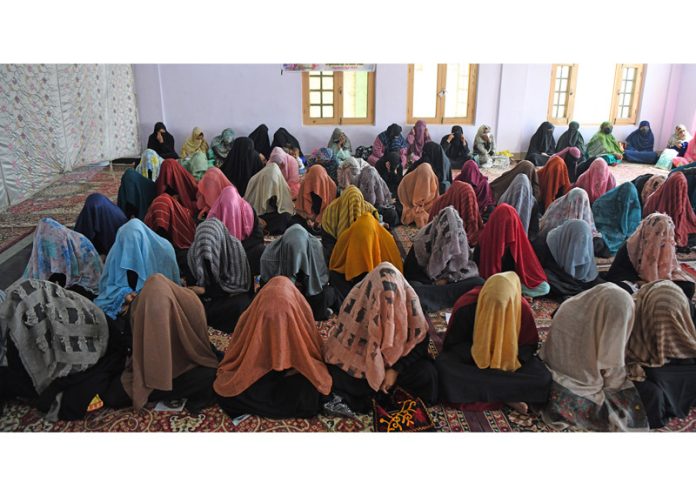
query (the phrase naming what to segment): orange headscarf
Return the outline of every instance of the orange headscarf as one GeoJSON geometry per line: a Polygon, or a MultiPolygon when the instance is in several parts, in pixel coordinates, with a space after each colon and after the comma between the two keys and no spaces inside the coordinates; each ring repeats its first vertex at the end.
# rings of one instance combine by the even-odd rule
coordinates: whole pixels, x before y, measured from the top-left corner
{"type": "Polygon", "coordinates": [[[556,199],[559,193],[564,194],[568,192],[571,188],[571,184],[569,179],[567,167],[565,163],[561,157],[555,156],[550,158],[544,167],[540,168],[537,172],[539,180],[542,200],[545,209],[556,199]]]}
{"type": "Polygon", "coordinates": [[[429,212],[433,204],[439,196],[439,181],[432,169],[431,165],[427,163],[421,163],[413,172],[406,174],[401,181],[397,191],[398,197],[403,206],[401,220],[404,225],[415,223],[418,228],[425,226],[428,222],[429,212]]]}
{"type": "Polygon", "coordinates": [[[297,198],[295,201],[295,212],[304,218],[315,218],[316,222],[321,222],[322,215],[327,206],[336,198],[336,192],[337,188],[335,183],[329,176],[325,168],[319,164],[317,164],[309,168],[300,186],[297,198]],[[312,210],[312,197],[311,193],[313,193],[321,198],[322,202],[319,214],[315,216],[312,210]]]}

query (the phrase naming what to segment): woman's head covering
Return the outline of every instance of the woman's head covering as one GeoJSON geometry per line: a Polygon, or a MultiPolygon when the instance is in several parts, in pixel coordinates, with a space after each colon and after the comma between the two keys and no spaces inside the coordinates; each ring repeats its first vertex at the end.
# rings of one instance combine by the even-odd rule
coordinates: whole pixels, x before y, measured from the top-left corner
{"type": "Polygon", "coordinates": [[[639,151],[654,151],[654,136],[648,121],[641,121],[638,129],[629,134],[629,135],[626,139],[627,148],[633,149],[639,151]]]}
{"type": "Polygon", "coordinates": [[[490,187],[495,199],[498,200],[503,195],[517,175],[522,174],[527,176],[531,184],[533,196],[536,200],[540,200],[540,189],[538,176],[536,167],[531,162],[526,160],[522,160],[511,169],[507,171],[497,178],[490,182],[490,187]]]}
{"type": "Polygon", "coordinates": [[[259,215],[270,213],[271,209],[269,205],[269,200],[275,196],[278,213],[286,213],[294,214],[294,206],[289,188],[277,164],[269,161],[262,169],[249,180],[246,193],[245,198],[259,215]]]}
{"type": "Polygon", "coordinates": [[[216,167],[212,167],[206,171],[197,186],[197,200],[196,204],[199,211],[199,217],[206,215],[220,195],[223,189],[232,185],[220,169],[216,167]]]}
{"type": "Polygon", "coordinates": [[[373,166],[367,164],[362,169],[358,178],[356,184],[362,193],[366,201],[377,208],[387,207],[391,205],[391,194],[388,186],[373,166]]]}
{"type": "Polygon", "coordinates": [[[550,158],[544,167],[538,168],[538,176],[540,185],[541,197],[544,209],[547,209],[552,202],[557,198],[559,194],[566,194],[571,188],[567,167],[565,163],[561,157],[556,156],[550,158]]]}
{"type": "Polygon", "coordinates": [[[580,124],[575,121],[571,121],[567,130],[560,136],[556,146],[556,152],[570,147],[574,147],[579,149],[584,154],[586,148],[585,145],[584,138],[579,130],[580,124]]]}
{"type": "Polygon", "coordinates": [[[201,152],[204,156],[207,154],[209,146],[203,136],[203,131],[198,127],[194,127],[191,134],[182,146],[181,157],[191,156],[197,152],[201,152]]]}
{"type": "Polygon", "coordinates": [[[473,246],[477,244],[480,231],[483,229],[484,224],[479,211],[476,195],[472,186],[465,182],[459,181],[455,181],[445,194],[439,197],[433,204],[429,213],[429,221],[432,221],[442,210],[448,206],[454,207],[463,223],[468,243],[473,246]]]}
{"type": "Polygon", "coordinates": [[[482,213],[486,211],[489,206],[495,205],[495,200],[487,178],[482,174],[477,163],[473,160],[467,160],[462,166],[460,173],[455,179],[455,181],[461,181],[469,183],[474,189],[476,193],[479,209],[482,213]]]}
{"type": "Polygon", "coordinates": [[[225,188],[211,208],[208,217],[211,218],[218,218],[227,228],[230,234],[243,242],[251,233],[254,227],[255,219],[255,213],[250,204],[240,196],[233,184],[225,188]]]}
{"type": "Polygon", "coordinates": [[[172,244],[155,233],[138,219],[131,219],[118,230],[115,242],[106,259],[99,286],[99,295],[94,302],[101,308],[108,317],[115,319],[121,310],[126,295],[133,291],[128,282],[127,274],[129,270],[137,273],[137,282],[135,292],[140,292],[148,277],[155,273],[160,273],[176,283],[180,283],[180,274],[172,244]]]}
{"type": "Polygon", "coordinates": [[[670,138],[668,142],[668,147],[680,147],[682,143],[691,141],[693,138],[684,124],[680,124],[676,126],[675,131],[670,138]]]}
{"type": "Polygon", "coordinates": [[[678,246],[688,246],[688,235],[696,232],[696,216],[690,202],[686,177],[683,173],[679,172],[669,176],[662,186],[661,186],[649,197],[644,206],[643,211],[644,217],[652,213],[657,212],[664,213],[670,216],[675,226],[675,238],[678,246]]]}
{"type": "Polygon", "coordinates": [[[608,191],[612,189],[616,186],[616,181],[605,160],[600,157],[594,160],[586,171],[579,176],[574,186],[584,189],[588,193],[588,197],[591,204],[598,198],[608,191]]]}
{"type": "Polygon", "coordinates": [[[41,218],[34,233],[32,252],[23,274],[23,278],[43,280],[49,280],[53,274],[63,274],[66,278],[65,287],[79,286],[95,294],[99,292],[99,282],[102,272],[102,263],[98,253],[89,239],[80,233],[71,230],[51,218],[41,218]]]}
{"type": "Polygon", "coordinates": [[[141,159],[135,170],[140,173],[144,177],[156,181],[159,174],[159,171],[164,159],[159,156],[155,150],[147,149],[141,154],[141,159]],[[147,171],[151,171],[151,178],[150,178],[147,171]]]}
{"type": "Polygon", "coordinates": [[[231,235],[222,222],[215,218],[209,218],[197,226],[193,243],[187,253],[188,266],[195,279],[195,284],[205,287],[218,286],[226,293],[232,295],[240,294],[249,291],[252,281],[250,268],[245,251],[240,241],[231,235]]]}
{"type": "Polygon", "coordinates": [[[349,281],[362,274],[369,272],[382,262],[389,262],[398,268],[398,270],[403,271],[403,263],[397,246],[391,234],[369,213],[364,213],[347,229],[340,235],[334,248],[330,260],[329,269],[345,275],[345,280],[349,281]]]}
{"type": "Polygon", "coordinates": [[[484,137],[488,137],[491,143],[493,143],[493,136],[491,133],[491,127],[485,124],[484,124],[479,127],[475,136],[475,142],[480,141],[485,141],[484,137]]]}
{"type": "Polygon", "coordinates": [[[428,141],[423,147],[420,159],[415,162],[414,169],[423,163],[429,163],[438,178],[440,185],[440,190],[443,191],[447,189],[452,182],[451,166],[450,161],[441,145],[432,141],[428,141]]]}
{"type": "Polygon", "coordinates": [[[163,193],[155,198],[149,208],[144,220],[144,223],[154,231],[163,236],[173,244],[177,249],[185,249],[189,248],[194,238],[196,226],[191,211],[184,207],[175,199],[167,193],[163,193]]]}
{"type": "Polygon", "coordinates": [[[301,157],[303,155],[299,141],[284,128],[281,127],[275,132],[273,137],[273,141],[271,145],[271,150],[276,147],[288,149],[298,148],[301,157]]]}
{"type": "MultiPolygon", "coordinates": [[[[147,148],[154,151],[162,157],[165,158],[179,158],[174,149],[175,145],[174,137],[167,131],[165,125],[161,122],[157,122],[154,127],[154,131],[148,138],[147,148]],[[157,138],[157,135],[160,130],[164,131],[161,144],[157,138]]],[[[154,170],[152,180],[155,180],[154,170]]]]}
{"type": "Polygon", "coordinates": [[[413,249],[418,263],[432,281],[444,279],[450,282],[458,282],[465,279],[478,276],[478,270],[476,264],[469,258],[470,250],[462,220],[456,210],[451,206],[446,206],[426,226],[419,230],[413,240],[413,249]]]}
{"type": "Polygon", "coordinates": [[[231,151],[227,156],[221,168],[221,170],[231,183],[235,185],[242,196],[246,193],[246,188],[251,177],[263,168],[263,164],[259,156],[258,152],[254,147],[254,143],[250,138],[240,137],[234,140],[231,151]]]}
{"type": "Polygon", "coordinates": [[[299,166],[296,159],[281,148],[277,147],[273,148],[267,161],[277,164],[285,179],[291,192],[292,198],[296,197],[300,187],[299,166]]]}
{"type": "Polygon", "coordinates": [[[158,196],[165,192],[171,195],[178,195],[180,203],[191,211],[194,215],[197,214],[196,200],[197,188],[197,183],[193,176],[182,166],[174,159],[166,159],[162,164],[159,175],[155,183],[156,193],[158,196]]]}
{"type": "Polygon", "coordinates": [[[514,207],[518,214],[522,223],[525,232],[528,232],[533,208],[535,200],[532,191],[532,187],[528,177],[523,174],[518,174],[510,184],[507,190],[500,197],[498,204],[505,203],[514,207]]]}
{"type": "Polygon", "coordinates": [[[378,139],[381,141],[385,148],[385,152],[400,152],[401,149],[408,147],[408,144],[402,135],[402,128],[398,124],[394,123],[378,135],[378,139]]]}
{"type": "Polygon", "coordinates": [[[429,212],[433,204],[439,196],[439,182],[429,163],[423,163],[411,173],[406,175],[401,181],[397,191],[398,197],[403,207],[401,220],[404,225],[415,223],[418,228],[422,227],[428,222],[429,212]]]}
{"type": "Polygon", "coordinates": [[[217,368],[218,361],[209,341],[205,311],[200,299],[191,290],[182,287],[160,274],[153,274],[145,282],[139,295],[132,304],[131,317],[132,341],[132,359],[128,363],[121,377],[123,388],[131,399],[135,408],[142,408],[148,401],[149,397],[153,390],[173,391],[173,380],[195,367],[217,368]]]}
{"type": "Polygon", "coordinates": [[[144,177],[132,169],[127,169],[121,178],[121,183],[118,191],[117,202],[118,205],[127,217],[133,215],[142,220],[145,216],[150,205],[156,194],[155,183],[144,177]]]}
{"type": "Polygon", "coordinates": [[[342,232],[349,228],[358,217],[367,212],[377,218],[378,214],[374,206],[366,202],[360,190],[355,186],[349,186],[341,195],[329,204],[323,212],[322,221],[322,229],[328,234],[336,239],[340,236],[342,232]]]}
{"type": "Polygon", "coordinates": [[[335,365],[355,378],[366,379],[369,385],[374,391],[378,391],[384,379],[386,370],[391,367],[401,358],[409,354],[417,344],[426,339],[429,327],[416,293],[396,267],[385,261],[376,267],[367,276],[350,291],[339,311],[337,326],[331,330],[323,349],[324,362],[335,365]]]}
{"type": "Polygon", "coordinates": [[[479,237],[479,245],[480,257],[478,265],[481,276],[487,278],[502,271],[502,262],[507,249],[515,262],[515,271],[524,285],[528,288],[535,288],[548,280],[524,230],[517,213],[511,205],[501,204],[495,208],[479,237]]]}
{"type": "Polygon", "coordinates": [[[297,198],[295,202],[296,213],[304,218],[315,218],[315,215],[312,209],[312,193],[321,198],[320,214],[316,215],[316,222],[321,222],[323,212],[326,208],[336,197],[336,185],[329,176],[325,168],[318,164],[309,168],[299,189],[297,198]]]}
{"type": "Polygon", "coordinates": [[[646,181],[641,191],[641,201],[644,206],[651,194],[655,192],[665,182],[667,178],[663,176],[655,174],[646,181]]]}
{"type": "Polygon", "coordinates": [[[426,123],[422,120],[417,120],[414,127],[409,133],[407,137],[407,141],[409,145],[409,153],[413,154],[415,161],[422,157],[424,145],[429,142],[432,142],[426,123]]]}
{"type": "Polygon", "coordinates": [[[264,124],[260,124],[255,130],[250,133],[248,137],[253,141],[256,152],[263,154],[267,159],[270,154],[271,148],[270,144],[270,140],[268,136],[268,127],[264,124]]]}
{"type": "Polygon", "coordinates": [[[221,134],[213,138],[211,145],[212,148],[217,160],[216,163],[222,163],[231,150],[235,137],[235,132],[230,128],[225,128],[221,134]]]}
{"type": "Polygon", "coordinates": [[[214,167],[208,161],[206,154],[200,151],[196,151],[186,163],[185,169],[190,172],[196,181],[199,181],[204,174],[209,168],[214,167]]]}
{"type": "Polygon", "coordinates": [[[295,224],[287,229],[282,237],[273,241],[264,251],[260,263],[262,280],[269,281],[275,276],[280,275],[290,278],[294,283],[304,282],[307,296],[313,296],[322,292],[324,286],[328,284],[329,276],[320,239],[310,235],[300,224],[295,224]]]}
{"type": "Polygon", "coordinates": [[[592,233],[590,226],[584,220],[572,219],[549,231],[546,240],[550,253],[558,265],[571,277],[582,282],[592,282],[599,276],[595,262],[592,233]]]}
{"type": "Polygon", "coordinates": [[[337,174],[337,184],[340,189],[344,190],[351,185],[357,185],[359,176],[362,169],[370,164],[361,158],[350,157],[338,165],[337,174]]]}
{"type": "Polygon", "coordinates": [[[631,182],[626,182],[606,193],[596,200],[592,206],[592,213],[596,228],[602,235],[607,247],[612,255],[616,253],[626,240],[637,228],[641,220],[641,206],[636,188],[631,182]]]}
{"type": "Polygon", "coordinates": [[[82,210],[77,218],[75,225],[75,231],[84,235],[92,242],[99,253],[106,255],[113,244],[118,228],[128,220],[121,209],[105,196],[99,193],[92,193],[86,199],[82,210]]]}
{"type": "Polygon", "coordinates": [[[529,161],[531,155],[544,153],[551,155],[555,153],[556,149],[556,144],[555,139],[553,136],[553,132],[555,128],[550,122],[546,121],[539,126],[537,130],[531,138],[526,158],[529,161]]]}
{"type": "Polygon", "coordinates": [[[590,140],[587,147],[587,154],[590,156],[598,156],[610,154],[624,154],[616,138],[611,134],[613,127],[611,123],[606,121],[601,124],[600,129],[590,140]]]}
{"type": "Polygon", "coordinates": [[[352,153],[353,150],[352,145],[350,140],[347,136],[341,129],[337,127],[333,131],[327,146],[330,149],[335,153],[336,153],[342,149],[345,149],[352,153]],[[338,147],[338,141],[342,135],[346,138],[341,148],[338,147]]]}

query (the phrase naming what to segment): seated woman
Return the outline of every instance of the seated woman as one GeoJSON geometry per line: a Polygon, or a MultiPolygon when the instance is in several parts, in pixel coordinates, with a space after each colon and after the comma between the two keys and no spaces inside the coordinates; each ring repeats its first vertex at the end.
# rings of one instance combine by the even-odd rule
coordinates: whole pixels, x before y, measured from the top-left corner
{"type": "Polygon", "coordinates": [[[592,230],[588,223],[579,219],[572,219],[536,238],[532,246],[544,270],[551,289],[550,295],[564,299],[577,294],[603,282],[599,277],[594,254],[592,230]]]}
{"type": "Polygon", "coordinates": [[[397,267],[399,271],[403,271],[403,263],[396,243],[392,235],[369,213],[364,213],[348,228],[340,235],[331,255],[329,264],[331,285],[335,289],[336,304],[340,305],[353,287],[369,272],[382,262],[388,262],[397,267]]]}
{"type": "Polygon", "coordinates": [[[403,168],[400,155],[396,152],[387,152],[375,163],[374,167],[388,186],[392,195],[396,197],[399,185],[403,177],[403,168]]]}
{"type": "Polygon", "coordinates": [[[330,313],[328,309],[333,302],[333,294],[328,286],[329,274],[319,238],[310,235],[304,227],[296,224],[288,228],[281,238],[277,239],[270,243],[263,253],[260,264],[262,286],[276,276],[280,275],[289,278],[305,297],[310,305],[315,320],[321,321],[329,319],[330,313]]]}
{"type": "Polygon", "coordinates": [[[175,143],[174,138],[171,134],[167,132],[165,125],[161,122],[157,122],[154,127],[154,132],[149,136],[148,141],[147,148],[155,152],[164,159],[178,159],[179,157],[175,150],[175,143]]]}
{"type": "Polygon", "coordinates": [[[572,186],[584,189],[588,194],[590,204],[593,204],[595,200],[616,186],[616,181],[605,160],[601,158],[597,158],[590,166],[588,170],[578,177],[577,182],[572,186]]]}
{"type": "Polygon", "coordinates": [[[195,151],[189,159],[183,162],[185,168],[193,177],[197,181],[199,181],[208,169],[214,167],[208,160],[206,155],[200,151],[195,151]]]}
{"type": "Polygon", "coordinates": [[[515,208],[519,216],[525,232],[528,233],[528,237],[538,232],[538,207],[532,192],[532,187],[528,177],[523,174],[518,174],[512,182],[506,191],[499,199],[498,204],[507,204],[515,208]]]}
{"type": "MultiPolygon", "coordinates": [[[[375,139],[372,148],[372,152],[367,161],[372,165],[380,169],[377,165],[378,161],[385,155],[390,152],[397,153],[400,159],[400,166],[405,167],[408,161],[408,144],[402,135],[402,128],[398,124],[393,123],[384,131],[379,134],[375,139]]],[[[394,168],[395,164],[390,164],[394,168]]],[[[385,179],[388,184],[390,182],[385,179]]]]}
{"type": "Polygon", "coordinates": [[[575,147],[566,147],[550,157],[552,158],[557,156],[563,159],[567,168],[570,181],[575,181],[580,174],[578,167],[579,162],[582,158],[582,154],[579,148],[575,147]]]}
{"type": "MultiPolygon", "coordinates": [[[[406,138],[408,144],[407,155],[411,162],[416,162],[420,160],[423,155],[423,150],[426,143],[432,142],[426,123],[422,120],[417,120],[414,126],[409,133],[406,138]]],[[[428,162],[430,161],[426,160],[424,161],[428,162]]]]}
{"type": "Polygon", "coordinates": [[[216,167],[221,167],[225,160],[231,150],[235,137],[235,133],[231,128],[227,128],[222,131],[222,133],[212,139],[211,146],[216,167]]]}
{"type": "Polygon", "coordinates": [[[90,240],[99,254],[106,256],[114,242],[117,231],[119,227],[127,222],[127,218],[121,209],[105,196],[99,193],[92,193],[86,199],[83,208],[77,218],[75,225],[75,231],[82,234],[90,240]]]}
{"type": "Polygon", "coordinates": [[[224,189],[232,184],[225,176],[223,172],[218,167],[213,167],[207,170],[197,185],[196,202],[197,209],[199,210],[198,219],[203,219],[207,214],[224,189]]]}
{"type": "Polygon", "coordinates": [[[642,208],[650,195],[656,191],[665,181],[667,177],[656,174],[647,173],[640,176],[631,181],[637,190],[641,207],[642,208]]]}
{"type": "Polygon", "coordinates": [[[460,173],[454,180],[466,182],[471,185],[476,193],[480,212],[485,221],[491,210],[495,207],[496,203],[487,177],[482,174],[477,164],[472,159],[463,164],[460,173]]]}
{"type": "Polygon", "coordinates": [[[253,208],[263,222],[263,230],[272,235],[282,234],[289,224],[294,212],[294,206],[289,188],[277,164],[269,161],[260,171],[251,178],[248,184],[245,199],[253,208]]]}
{"type": "Polygon", "coordinates": [[[323,348],[324,359],[333,380],[332,392],[347,404],[350,409],[357,412],[368,412],[372,405],[371,401],[379,392],[388,393],[396,384],[430,405],[438,398],[438,386],[437,371],[428,355],[429,325],[422,311],[418,296],[397,268],[384,261],[370,271],[363,281],[351,290],[338,315],[337,326],[331,330],[323,348]]]}
{"type": "Polygon", "coordinates": [[[674,150],[678,152],[678,157],[684,157],[689,143],[693,138],[684,124],[680,124],[676,126],[674,134],[669,139],[667,147],[674,150]]]}
{"type": "Polygon", "coordinates": [[[553,134],[555,127],[549,122],[545,120],[539,127],[532,137],[528,149],[525,159],[531,162],[537,167],[545,165],[549,158],[556,153],[556,142],[553,134]]]}
{"type": "Polygon", "coordinates": [[[399,208],[402,205],[393,203],[390,191],[388,186],[373,166],[367,164],[362,170],[357,180],[356,185],[362,193],[366,201],[374,206],[383,220],[392,228],[400,224],[400,212],[399,208]]]}
{"type": "Polygon", "coordinates": [[[155,183],[144,177],[134,170],[128,168],[121,178],[121,182],[119,188],[117,198],[117,205],[123,212],[128,219],[135,217],[142,220],[145,216],[150,205],[156,194],[155,183]]]}
{"type": "Polygon", "coordinates": [[[303,225],[313,231],[320,227],[322,219],[322,215],[327,206],[336,199],[336,184],[329,176],[325,168],[318,164],[315,164],[308,169],[300,187],[297,198],[295,201],[295,210],[303,225]]]}
{"type": "Polygon", "coordinates": [[[192,214],[188,209],[184,207],[175,199],[167,193],[163,193],[154,199],[143,222],[151,229],[160,236],[171,242],[175,249],[179,266],[182,266],[183,257],[193,241],[196,227],[192,214]]]}
{"type": "Polygon", "coordinates": [[[337,171],[339,163],[335,157],[332,148],[322,147],[315,151],[310,158],[308,162],[308,166],[315,165],[320,165],[325,169],[332,181],[337,182],[337,171]]]}
{"type": "Polygon", "coordinates": [[[449,159],[451,168],[458,169],[468,160],[471,159],[470,150],[461,126],[456,125],[451,128],[450,134],[443,136],[440,142],[440,145],[449,159]]]}
{"type": "Polygon", "coordinates": [[[586,157],[586,148],[583,136],[579,130],[580,124],[575,121],[570,121],[568,129],[559,138],[556,145],[556,152],[572,147],[579,149],[582,157],[586,157]]]}
{"type": "Polygon", "coordinates": [[[321,348],[321,339],[312,316],[310,306],[300,292],[288,278],[280,276],[273,278],[261,289],[248,309],[241,317],[220,364],[213,387],[220,407],[233,419],[246,413],[271,418],[309,418],[317,415],[331,391],[332,379],[322,359],[321,348]]]}
{"type": "Polygon", "coordinates": [[[483,284],[483,280],[478,275],[476,264],[470,260],[470,251],[462,220],[456,210],[450,205],[440,211],[431,222],[418,231],[404,263],[404,275],[418,295],[424,311],[432,312],[451,307],[460,295],[477,285],[483,284]]]}
{"type": "Polygon", "coordinates": [[[86,237],[79,233],[69,229],[51,218],[44,218],[39,221],[34,234],[32,251],[22,277],[28,279],[44,280],[56,283],[89,299],[93,300],[99,292],[99,283],[102,273],[102,261],[97,251],[91,242],[86,237]]]}
{"type": "Polygon", "coordinates": [[[537,170],[532,163],[526,160],[522,160],[509,170],[505,172],[497,178],[490,182],[490,188],[495,200],[498,201],[508,188],[517,175],[523,174],[527,176],[531,185],[534,198],[538,201],[540,198],[540,188],[537,170]]]}
{"type": "Polygon", "coordinates": [[[472,153],[472,159],[480,166],[486,168],[492,166],[492,157],[496,154],[495,144],[495,140],[491,130],[490,126],[484,124],[480,126],[475,136],[472,153]]]}
{"type": "Polygon", "coordinates": [[[200,298],[203,304],[208,325],[225,333],[232,333],[240,317],[250,304],[253,297],[252,275],[244,248],[239,240],[231,235],[223,223],[215,218],[209,218],[197,226],[193,243],[187,253],[188,268],[191,275],[188,285],[200,298]]]}
{"type": "Polygon", "coordinates": [[[377,219],[379,215],[375,207],[365,201],[361,191],[355,186],[349,186],[342,194],[327,206],[322,216],[322,231],[321,236],[326,260],[330,259],[333,248],[340,235],[346,230],[364,213],[369,213],[377,219]]]}
{"type": "Polygon", "coordinates": [[[159,156],[154,150],[146,149],[142,154],[139,164],[135,168],[136,171],[143,176],[153,181],[157,179],[161,165],[164,159],[159,156]]]}
{"type": "Polygon", "coordinates": [[[430,210],[432,206],[439,196],[439,182],[429,163],[423,163],[414,171],[409,174],[405,175],[398,188],[398,198],[403,208],[401,218],[401,222],[405,225],[409,225],[415,223],[416,227],[420,228],[427,224],[430,210]]]}
{"type": "Polygon", "coordinates": [[[601,124],[600,129],[590,140],[587,146],[587,155],[591,157],[603,157],[610,165],[619,162],[623,159],[623,149],[612,133],[613,127],[610,122],[606,121],[601,124]]]}
{"type": "Polygon", "coordinates": [[[271,154],[274,148],[278,147],[291,154],[296,160],[299,166],[305,163],[306,161],[301,149],[299,141],[284,128],[281,127],[274,133],[273,140],[271,144],[271,154]]]}
{"type": "Polygon", "coordinates": [[[551,375],[536,354],[539,337],[532,310],[528,302],[522,297],[520,281],[515,272],[504,272],[492,276],[483,284],[463,294],[456,302],[448,326],[442,352],[435,361],[438,372],[441,399],[448,402],[469,404],[476,409],[498,409],[504,402],[520,413],[527,414],[529,403],[542,404],[546,402],[551,382],[551,375]]]}
{"type": "Polygon", "coordinates": [[[641,221],[641,206],[636,188],[631,182],[626,182],[604,194],[592,204],[592,213],[596,228],[602,235],[610,255],[614,256],[628,237],[634,233],[641,221]]]}
{"type": "Polygon", "coordinates": [[[225,225],[230,234],[242,242],[253,274],[260,274],[260,259],[265,247],[263,229],[252,206],[240,196],[234,185],[225,188],[211,208],[207,218],[217,218],[225,225]]]}
{"type": "Polygon", "coordinates": [[[353,150],[351,142],[345,133],[339,128],[335,128],[326,147],[331,149],[337,162],[342,163],[351,157],[353,150]]]}
{"type": "Polygon", "coordinates": [[[577,429],[595,431],[648,431],[648,422],[645,410],[637,390],[627,376],[625,364],[625,350],[633,321],[634,305],[632,298],[615,284],[604,283],[569,299],[562,303],[555,314],[546,340],[539,355],[550,371],[553,379],[547,404],[542,414],[543,422],[555,428],[573,427],[577,429]]]}
{"type": "Polygon", "coordinates": [[[550,287],[540,263],[527,237],[517,213],[514,208],[506,204],[501,204],[495,208],[479,237],[479,243],[474,252],[474,261],[478,264],[480,274],[484,279],[501,272],[514,271],[519,276],[522,284],[522,293],[531,297],[536,297],[548,294],[550,287]]]}
{"type": "Polygon", "coordinates": [[[635,297],[635,318],[632,331],[626,347],[626,361],[628,376],[633,382],[646,408],[650,429],[662,428],[672,417],[685,418],[696,401],[696,331],[692,317],[692,306],[679,287],[672,282],[663,280],[652,282],[643,286],[635,297]]]}
{"type": "Polygon", "coordinates": [[[682,289],[689,300],[693,297],[696,284],[692,278],[682,269],[677,260],[675,246],[675,228],[671,219],[668,215],[660,213],[653,213],[646,217],[617,253],[610,267],[605,279],[619,285],[631,293],[635,292],[638,286],[646,283],[664,279],[672,280],[682,289]]]}
{"type": "Polygon", "coordinates": [[[254,148],[263,162],[269,157],[271,149],[270,140],[268,134],[268,128],[265,124],[261,124],[247,136],[254,142],[254,148]]]}
{"type": "Polygon", "coordinates": [[[141,409],[149,402],[178,400],[187,398],[186,407],[189,412],[195,413],[215,402],[212,387],[216,375],[218,359],[208,337],[208,329],[204,307],[194,292],[177,284],[160,273],[151,274],[143,285],[139,295],[130,304],[130,325],[132,332],[132,353],[121,376],[114,379],[103,397],[105,405],[112,408],[123,408],[131,405],[136,409],[141,409]]]}
{"type": "Polygon", "coordinates": [[[449,188],[452,183],[452,178],[451,167],[449,159],[440,145],[430,140],[422,149],[421,157],[408,169],[407,174],[416,169],[421,163],[429,163],[438,178],[439,184],[439,191],[442,195],[449,188]]]}
{"type": "Polygon", "coordinates": [[[445,194],[439,197],[433,204],[430,210],[428,222],[432,222],[435,217],[444,209],[449,206],[453,206],[462,221],[468,243],[471,246],[475,246],[478,242],[478,238],[484,224],[479,211],[476,195],[471,185],[461,181],[455,181],[445,194]]]}
{"type": "Polygon", "coordinates": [[[197,189],[197,183],[193,176],[175,160],[171,159],[167,159],[163,163],[158,177],[155,186],[156,195],[167,193],[178,200],[182,205],[191,211],[192,215],[198,215],[196,203],[197,189]]]}
{"type": "Polygon", "coordinates": [[[683,251],[688,251],[688,247],[696,244],[691,238],[696,234],[696,215],[689,200],[687,180],[683,173],[670,174],[664,183],[649,197],[644,206],[642,214],[644,218],[654,212],[666,213],[674,222],[677,247],[683,251]]]}
{"type": "Polygon", "coordinates": [[[337,170],[337,185],[340,191],[343,191],[351,185],[357,185],[358,179],[363,168],[370,164],[361,158],[349,157],[340,163],[337,170]]]}
{"type": "Polygon", "coordinates": [[[286,152],[282,148],[276,147],[272,149],[268,161],[277,164],[281,172],[287,183],[291,193],[291,198],[296,199],[300,185],[299,166],[296,158],[286,152]]]}
{"type": "Polygon", "coordinates": [[[632,132],[626,139],[626,145],[624,153],[625,160],[629,162],[651,164],[655,164],[659,158],[658,154],[654,151],[654,136],[648,121],[641,121],[638,129],[632,132]]]}
{"type": "Polygon", "coordinates": [[[569,192],[571,188],[571,186],[566,165],[561,157],[552,157],[542,168],[538,169],[538,175],[540,187],[541,201],[540,205],[542,213],[550,206],[552,202],[569,192]]]}
{"type": "Polygon", "coordinates": [[[188,157],[192,157],[194,153],[201,152],[207,161],[207,156],[209,145],[205,139],[203,131],[198,127],[194,127],[191,134],[183,144],[181,152],[181,158],[184,159],[188,157]]]}

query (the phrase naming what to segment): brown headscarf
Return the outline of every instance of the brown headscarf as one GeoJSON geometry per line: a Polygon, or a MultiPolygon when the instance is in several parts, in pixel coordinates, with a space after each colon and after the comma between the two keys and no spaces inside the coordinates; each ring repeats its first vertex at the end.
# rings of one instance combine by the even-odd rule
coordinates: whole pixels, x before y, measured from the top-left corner
{"type": "Polygon", "coordinates": [[[566,164],[561,157],[555,156],[549,159],[545,166],[541,167],[537,172],[540,186],[541,198],[544,209],[548,208],[551,203],[561,194],[566,194],[571,189],[571,185],[566,164]]]}
{"type": "Polygon", "coordinates": [[[656,174],[647,180],[641,192],[641,204],[645,205],[650,195],[656,191],[666,180],[665,176],[658,175],[656,174]]]}
{"type": "Polygon", "coordinates": [[[532,187],[532,191],[534,198],[539,202],[541,195],[537,169],[529,160],[522,160],[517,165],[494,180],[490,183],[490,187],[497,202],[503,194],[508,188],[517,175],[522,174],[526,175],[529,179],[532,187]]]}
{"type": "Polygon", "coordinates": [[[415,223],[418,228],[425,226],[428,222],[429,212],[433,204],[439,196],[439,181],[432,169],[431,165],[427,163],[422,163],[412,172],[406,175],[401,181],[397,191],[398,197],[403,206],[401,220],[404,225],[415,223]]]}
{"type": "Polygon", "coordinates": [[[306,219],[314,219],[318,222],[321,222],[322,215],[327,206],[336,198],[336,185],[329,176],[324,166],[318,165],[309,168],[300,186],[295,204],[296,213],[306,219]],[[319,214],[316,217],[312,209],[312,197],[311,192],[320,197],[322,201],[319,214]]]}

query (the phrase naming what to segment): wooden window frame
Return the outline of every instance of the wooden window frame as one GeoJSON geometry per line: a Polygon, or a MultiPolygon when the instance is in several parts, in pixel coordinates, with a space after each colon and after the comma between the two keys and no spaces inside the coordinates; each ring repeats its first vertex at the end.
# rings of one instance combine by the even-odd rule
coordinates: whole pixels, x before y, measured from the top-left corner
{"type": "Polygon", "coordinates": [[[446,124],[451,123],[456,124],[473,125],[475,121],[479,64],[469,64],[469,83],[467,107],[467,117],[445,117],[444,114],[446,94],[447,68],[447,64],[438,64],[436,109],[436,113],[435,117],[419,117],[413,115],[414,64],[408,64],[407,92],[407,113],[406,122],[414,125],[416,121],[421,120],[429,124],[446,124]]]}
{"type": "Polygon", "coordinates": [[[614,84],[610,114],[610,121],[615,125],[635,125],[638,121],[638,108],[641,101],[642,101],[644,81],[645,64],[617,64],[616,67],[614,84]],[[633,93],[630,109],[630,113],[628,118],[618,118],[618,100],[620,93],[623,70],[627,68],[636,68],[636,79],[634,80],[633,93]]]}
{"type": "Polygon", "coordinates": [[[552,64],[551,72],[550,85],[547,115],[547,121],[556,125],[567,125],[572,119],[574,108],[575,97],[578,69],[578,64],[552,64]],[[556,73],[558,68],[564,66],[570,66],[569,72],[566,108],[566,115],[562,118],[557,118],[553,116],[553,103],[555,92],[556,73]]]}
{"type": "Polygon", "coordinates": [[[363,118],[343,118],[343,71],[333,71],[333,87],[334,117],[330,118],[314,118],[310,117],[309,90],[309,72],[305,70],[302,74],[302,94],[303,116],[303,125],[374,125],[375,117],[375,71],[368,71],[367,117],[363,118]]]}

